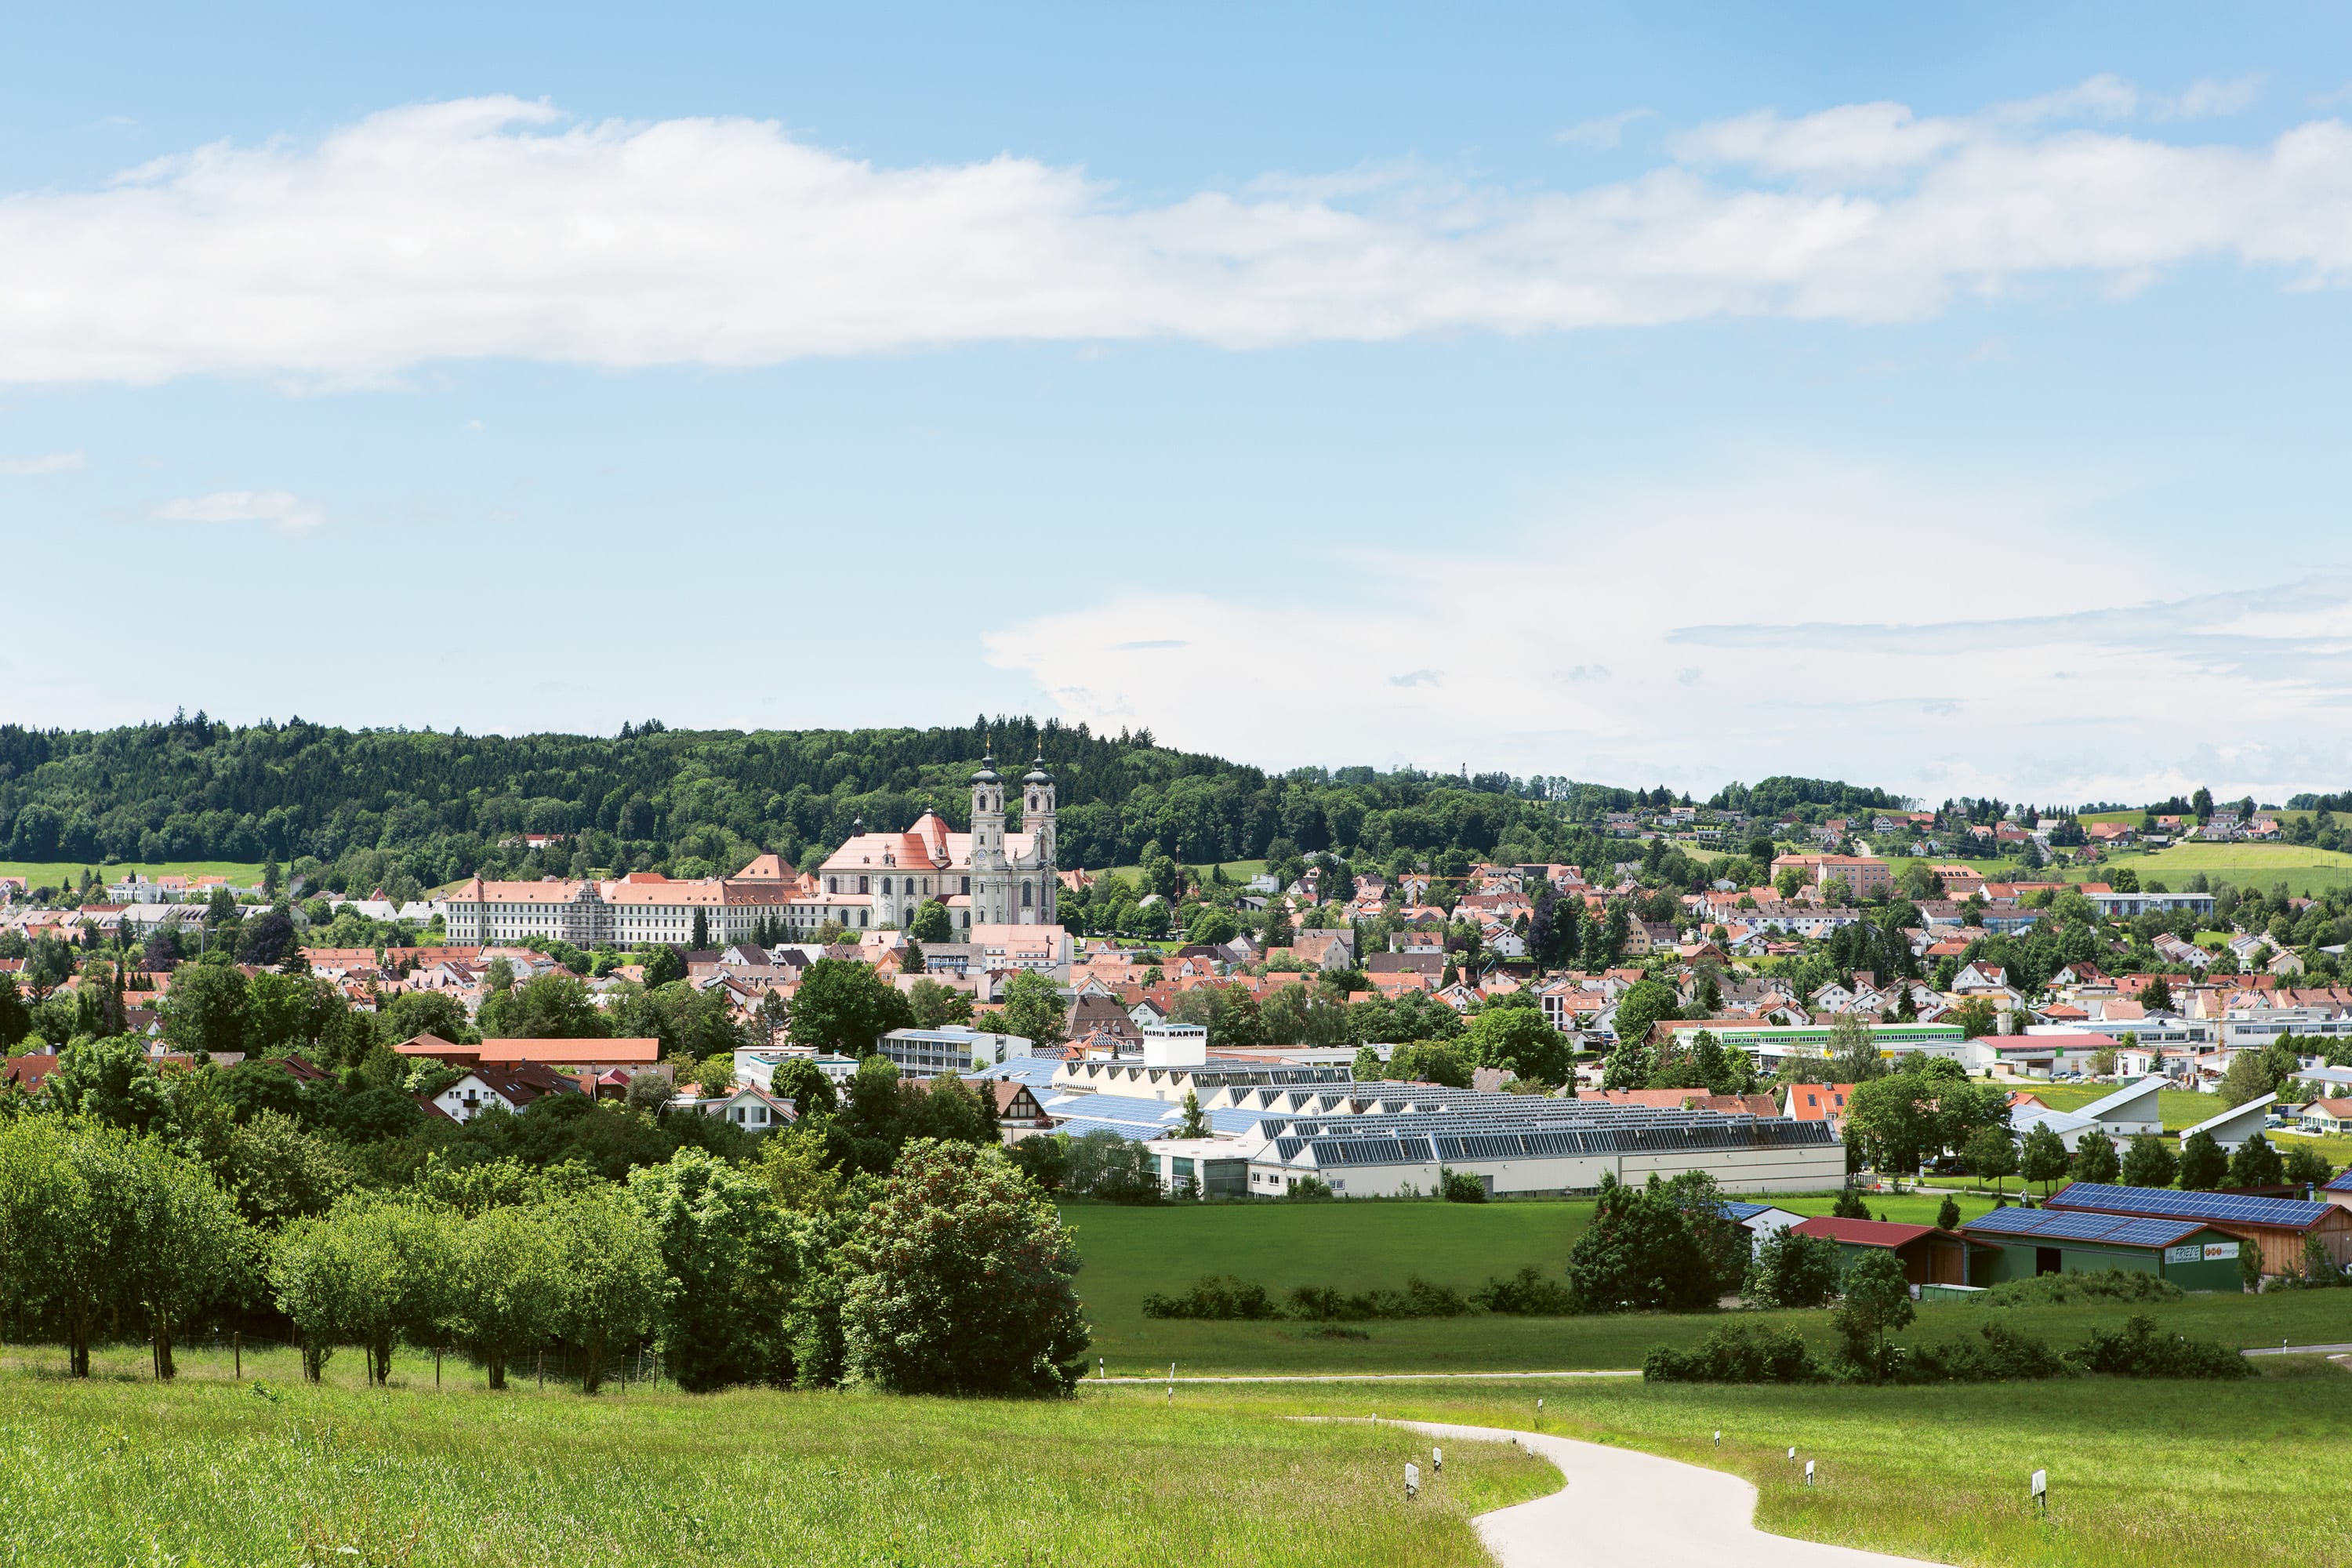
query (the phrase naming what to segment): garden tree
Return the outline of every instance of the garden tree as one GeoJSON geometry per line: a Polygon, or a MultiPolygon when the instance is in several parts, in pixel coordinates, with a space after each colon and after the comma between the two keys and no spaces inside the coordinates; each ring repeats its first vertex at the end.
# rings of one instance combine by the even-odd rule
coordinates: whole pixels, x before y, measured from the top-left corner
{"type": "Polygon", "coordinates": [[[1704,1171],[1685,1171],[1664,1184],[1667,1199],[1682,1212],[1695,1242],[1710,1263],[1715,1295],[1721,1296],[1738,1291],[1750,1258],[1752,1238],[1748,1231],[1725,1213],[1725,1198],[1713,1174],[1704,1171]]]}
{"type": "Polygon", "coordinates": [[[1947,1193],[1938,1207],[1936,1223],[1937,1228],[1946,1231],[1958,1231],[1962,1222],[1961,1211],[1955,1198],[1947,1193]]]}
{"type": "Polygon", "coordinates": [[[1200,1104],[1197,1092],[1188,1088],[1182,1105],[1182,1119],[1176,1135],[1187,1139],[1199,1139],[1210,1136],[1209,1126],[1200,1104]]]}
{"type": "Polygon", "coordinates": [[[2282,1184],[2285,1178],[2284,1163],[2279,1153],[2263,1134],[2257,1133],[2249,1139],[2231,1155],[2229,1164],[2230,1185],[2240,1187],[2263,1187],[2282,1184]]]}
{"type": "Polygon", "coordinates": [[[38,1100],[48,1110],[145,1133],[166,1115],[167,1102],[162,1080],[139,1038],[127,1036],[67,1046],[43,1085],[38,1100]]]}
{"type": "Polygon", "coordinates": [[[1999,1023],[1998,1010],[1990,1000],[1981,997],[1968,997],[1953,1008],[1947,1021],[1962,1029],[1966,1038],[1973,1039],[1991,1037],[1997,1033],[1999,1023]]]}
{"type": "Polygon", "coordinates": [[[2161,973],[2153,977],[2142,990],[2138,999],[2148,1014],[2168,1013],[2174,1010],[2174,1003],[2168,977],[2161,973]]]}
{"type": "Polygon", "coordinates": [[[1842,1188],[1833,1204],[1832,1212],[1832,1217],[1844,1218],[1867,1219],[1872,1218],[1865,1201],[1857,1188],[1849,1185],[1842,1188]]]}
{"type": "Polygon", "coordinates": [[[1646,978],[1629,987],[1618,999],[1614,1018],[1614,1033],[1618,1044],[1611,1055],[1611,1069],[1617,1069],[1617,1051],[1638,1046],[1644,1053],[1641,1080],[1610,1087],[1639,1087],[1645,1081],[1651,1062],[1647,1055],[1649,1037],[1656,1021],[1675,1019],[1679,1015],[1677,996],[1672,988],[1657,979],[1646,978]]]}
{"type": "Polygon", "coordinates": [[[694,912],[690,931],[689,950],[698,952],[706,950],[709,947],[709,936],[708,918],[706,910],[698,906],[694,912]]]}
{"type": "Polygon", "coordinates": [[[2052,1184],[2067,1177],[2070,1156],[2060,1135],[2044,1122],[2030,1129],[2024,1137],[2020,1156],[2020,1173],[2025,1181],[2042,1183],[2046,1194],[2052,1184]]]}
{"type": "Polygon", "coordinates": [[[780,1207],[796,1213],[830,1212],[840,1206],[851,1184],[842,1171],[827,1161],[826,1141],[811,1127],[799,1125],[769,1135],[762,1143],[758,1172],[780,1207]]]}
{"type": "Polygon", "coordinates": [[[1565,1038],[1546,1019],[1535,999],[1523,991],[1509,1000],[1517,1005],[1497,1005],[1490,1003],[1471,1019],[1464,1038],[1473,1059],[1479,1066],[1501,1068],[1524,1080],[1548,1085],[1563,1083],[1570,1072],[1571,1053],[1565,1038]]]}
{"type": "Polygon", "coordinates": [[[558,971],[537,974],[511,992],[492,986],[478,1009],[478,1019],[483,1038],[528,1038],[576,1039],[607,1037],[613,1034],[613,1021],[599,1006],[583,981],[568,973],[558,971]]]}
{"type": "Polygon", "coordinates": [[[1838,1244],[1828,1238],[1809,1236],[1785,1228],[1758,1242],[1739,1292],[1748,1307],[1769,1309],[1808,1309],[1824,1306],[1837,1292],[1840,1274],[1838,1244]]]}
{"type": "Polygon", "coordinates": [[[612,1359],[654,1330],[669,1296],[669,1282],[654,1224],[644,1207],[621,1189],[601,1184],[558,1205],[549,1215],[561,1248],[565,1293],[557,1321],[558,1331],[582,1352],[582,1387],[584,1394],[597,1394],[612,1359]]]}
{"type": "Polygon", "coordinates": [[[505,1390],[509,1363],[541,1346],[560,1327],[566,1297],[565,1255],[562,1241],[541,1205],[502,1205],[488,1207],[456,1227],[447,1321],[461,1342],[485,1369],[491,1390],[505,1390]]]}
{"type": "Polygon", "coordinates": [[[246,990],[243,1047],[255,1055],[282,1054],[292,1049],[315,1054],[332,1061],[350,1037],[350,1009],[334,983],[309,975],[265,973],[251,977],[246,990]]]}
{"type": "Polygon", "coordinates": [[[383,1011],[391,1040],[404,1041],[426,1034],[453,1044],[461,1043],[467,1032],[467,1019],[463,1005],[446,993],[433,991],[407,991],[394,998],[383,1011]]]}
{"type": "Polygon", "coordinates": [[[121,1279],[123,1293],[146,1317],[155,1374],[162,1381],[175,1376],[174,1337],[192,1318],[232,1292],[242,1280],[251,1261],[251,1236],[229,1196],[203,1167],[149,1139],[130,1139],[118,1145],[117,1155],[125,1164],[122,1192],[128,1205],[129,1244],[121,1279]]]}
{"type": "Polygon", "coordinates": [[[814,1062],[805,1058],[792,1058],[777,1065],[771,1080],[771,1093],[792,1102],[796,1112],[803,1117],[833,1113],[838,1107],[839,1100],[833,1082],[814,1062]]]}
{"type": "Polygon", "coordinates": [[[1037,1133],[1009,1145],[1007,1152],[1013,1165],[1042,1192],[1049,1194],[1061,1189],[1067,1172],[1070,1142],[1066,1133],[1037,1133]]]}
{"type": "MultiPolygon", "coordinates": [[[[934,1078],[926,1086],[902,1085],[902,1096],[907,1100],[906,1138],[928,1138],[984,1145],[999,1141],[987,1126],[994,1119],[982,1110],[982,1097],[951,1071],[934,1078]]],[[[992,1110],[992,1094],[988,1102],[992,1110]]]]}
{"type": "Polygon", "coordinates": [[[294,1321],[300,1338],[305,1375],[315,1383],[337,1344],[355,1344],[362,1350],[367,1381],[380,1386],[389,1378],[394,1348],[399,1338],[434,1335],[450,1305],[459,1219],[451,1210],[418,1199],[362,1193],[343,1197],[326,1216],[298,1220],[278,1233],[268,1247],[268,1279],[280,1310],[294,1321]]]}
{"type": "Polygon", "coordinates": [[[11,1052],[31,1032],[32,1014],[24,1000],[14,973],[0,973],[0,1052],[11,1052]]]}
{"type": "Polygon", "coordinates": [[[1013,976],[1003,988],[1000,998],[1003,1005],[995,1018],[999,1031],[1019,1036],[1040,1047],[1059,1044],[1066,1038],[1067,1005],[1051,978],[1033,971],[1024,971],[1013,976]]]}
{"type": "Polygon", "coordinates": [[[2330,1163],[2306,1145],[2296,1145],[2285,1155],[2284,1178],[2287,1183],[2297,1186],[2315,1188],[2327,1183],[2334,1174],[2334,1168],[2330,1163]]]}
{"type": "Polygon", "coordinates": [[[1997,1193],[2000,1190],[2000,1183],[2007,1175],[2016,1173],[2019,1168],[2018,1150],[2010,1131],[2004,1126],[1985,1126],[1971,1136],[1962,1150],[1962,1157],[1970,1172],[1980,1180],[1989,1176],[1995,1181],[1997,1193]]]}
{"type": "Polygon", "coordinates": [[[243,1051],[247,983],[244,973],[231,966],[200,963],[182,965],[173,973],[172,986],[162,1005],[164,1037],[175,1047],[204,1060],[212,1053],[243,1051]]]}
{"type": "Polygon", "coordinates": [[[1239,933],[1239,924],[1231,910],[1204,904],[1195,908],[1186,923],[1185,939],[1188,943],[1217,945],[1232,942],[1239,933]]]}
{"type": "Polygon", "coordinates": [[[1717,1094],[1747,1094],[1758,1091],[1759,1078],[1753,1060],[1745,1050],[1725,1047],[1713,1031],[1701,1029],[1685,1037],[1651,1073],[1646,1087],[1704,1089],[1717,1094]]]}
{"type": "Polygon", "coordinates": [[[2074,1181],[2110,1185],[2116,1182],[2121,1173],[2121,1165],[2113,1140],[2105,1133],[2095,1129],[2081,1134],[2070,1163],[2070,1173],[2074,1181]]]}
{"type": "Polygon", "coordinates": [[[120,1277],[134,1241],[129,1165],[121,1131],[74,1124],[56,1116],[19,1117],[0,1120],[0,1277],[6,1299],[18,1305],[47,1310],[66,1332],[70,1376],[89,1377],[90,1346],[107,1309],[118,1298],[120,1277]]]}
{"type": "Polygon", "coordinates": [[[733,1052],[752,1043],[749,1032],[735,1017],[723,990],[698,991],[682,980],[649,989],[621,984],[610,1010],[608,1028],[625,1037],[653,1037],[659,1040],[664,1058],[699,1059],[733,1052]]]}
{"type": "Polygon", "coordinates": [[[2123,1184],[2159,1188],[2171,1186],[2179,1171],[2179,1162],[2168,1141],[2161,1134],[2142,1131],[2132,1138],[2121,1159],[2120,1176],[2123,1184]]]}
{"type": "Polygon", "coordinates": [[[665,944],[644,944],[638,950],[642,957],[643,971],[640,984],[649,990],[687,979],[685,964],[677,949],[665,944]]]}
{"type": "Polygon", "coordinates": [[[1884,1173],[1900,1176],[1915,1173],[1924,1155],[1941,1145],[1941,1131],[1933,1099],[1937,1086],[1917,1074],[1899,1073],[1857,1084],[1848,1099],[1845,1113],[1847,1137],[1859,1146],[1868,1164],[1884,1173]]]}
{"type": "Polygon", "coordinates": [[[908,1108],[897,1066],[879,1055],[867,1056],[847,1081],[839,1111],[831,1123],[847,1141],[844,1152],[857,1168],[879,1174],[887,1171],[908,1133],[908,1108]]]}
{"type": "Polygon", "coordinates": [[[2200,1131],[2191,1134],[2183,1143],[2179,1159],[2178,1182],[2182,1190],[2210,1191],[2220,1188],[2228,1173],[2228,1157],[2210,1133],[2200,1131]]]}
{"type": "Polygon", "coordinates": [[[274,968],[299,954],[299,941],[290,915],[282,908],[274,907],[243,923],[236,948],[239,963],[274,968]]]}
{"type": "Polygon", "coordinates": [[[1382,1079],[1388,1076],[1386,1066],[1370,1045],[1359,1047],[1351,1063],[1351,1078],[1358,1082],[1371,1082],[1382,1079]]]}
{"type": "Polygon", "coordinates": [[[1454,1042],[1423,1040],[1404,1042],[1392,1048],[1386,1076],[1399,1080],[1426,1082],[1452,1088],[1469,1088],[1471,1081],[1471,1065],[1465,1054],[1454,1042]]]}
{"type": "Polygon", "coordinates": [[[624,1103],[629,1110],[649,1117],[657,1117],[675,1099],[676,1085],[671,1075],[648,1068],[634,1072],[629,1078],[624,1103]]]}
{"type": "Polygon", "coordinates": [[[788,1033],[789,1007],[779,990],[772,987],[763,994],[755,1011],[755,1023],[750,1027],[756,1044],[772,1047],[782,1044],[788,1033]]]}
{"type": "Polygon", "coordinates": [[[924,899],[908,926],[909,940],[924,943],[953,942],[955,934],[950,912],[944,903],[936,899],[924,899]]]}
{"type": "Polygon", "coordinates": [[[890,1030],[912,1026],[912,1012],[906,996],[880,978],[869,965],[851,960],[820,959],[807,967],[792,1005],[790,1038],[793,1045],[861,1060],[873,1053],[880,1037],[890,1030]]]}
{"type": "Polygon", "coordinates": [[[842,1253],[849,1273],[841,1309],[846,1365],[853,1373],[896,1393],[955,1394],[1068,1394],[1082,1371],[1088,1336],[1073,1283],[1078,1255],[1054,1206],[996,1151],[921,1140],[905,1149],[882,1194],[842,1253]]]}
{"type": "Polygon", "coordinates": [[[1063,1189],[1124,1203],[1152,1203],[1161,1195],[1156,1161],[1147,1147],[1104,1128],[1071,1139],[1063,1134],[1063,1166],[1061,1183],[1063,1189]]]}
{"type": "Polygon", "coordinates": [[[341,1145],[305,1131],[296,1118],[277,1110],[265,1110],[228,1131],[226,1150],[214,1173],[234,1195],[238,1210],[247,1222],[265,1231],[274,1230],[289,1221],[325,1213],[352,1184],[352,1173],[336,1152],[341,1145]]]}
{"type": "Polygon", "coordinates": [[[1335,996],[1322,994],[1302,984],[1282,985],[1271,991],[1258,1005],[1256,1035],[1260,1043],[1271,1045],[1301,1045],[1319,1048],[1331,1048],[1350,1043],[1349,1024],[1346,1004],[1335,996]]]}
{"type": "Polygon", "coordinates": [[[1886,1373],[1886,1335],[1911,1323],[1916,1315],[1902,1263],[1891,1247],[1864,1247],[1843,1272],[1842,1300],[1832,1316],[1846,1358],[1868,1382],[1880,1382],[1886,1373]]]}
{"type": "Polygon", "coordinates": [[[1888,1069],[1879,1051],[1871,1022],[1856,1011],[1835,1016],[1824,1048],[1830,1059],[1831,1081],[1862,1084],[1883,1076],[1888,1069]]]}
{"type": "Polygon", "coordinates": [[[690,1077],[699,1093],[706,1099],[717,1099],[732,1092],[736,1083],[736,1068],[732,1053],[710,1055],[695,1066],[690,1077]]]}
{"type": "Polygon", "coordinates": [[[1584,1310],[1699,1310],[1714,1303],[1717,1293],[1717,1261],[1693,1232],[1688,1217],[1654,1174],[1646,1187],[1623,1184],[1604,1173],[1594,1218],[1571,1249],[1567,1268],[1570,1285],[1584,1310]]]}
{"type": "Polygon", "coordinates": [[[268,1110],[299,1119],[305,1106],[300,1082],[278,1060],[251,1057],[215,1075],[215,1081],[230,1105],[234,1121],[244,1122],[268,1110]]]}
{"type": "Polygon", "coordinates": [[[971,994],[928,978],[915,980],[907,993],[914,1026],[925,1029],[937,1029],[951,1025],[970,1025],[973,1019],[973,1005],[971,994]]]}

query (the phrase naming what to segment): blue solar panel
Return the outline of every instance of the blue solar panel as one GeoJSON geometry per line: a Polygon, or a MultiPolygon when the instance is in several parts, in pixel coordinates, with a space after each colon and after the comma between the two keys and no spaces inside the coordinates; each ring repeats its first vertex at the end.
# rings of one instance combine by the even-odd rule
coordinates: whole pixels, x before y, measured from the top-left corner
{"type": "Polygon", "coordinates": [[[1963,1226],[1969,1235],[2010,1236],[2149,1247],[2166,1246],[2205,1228],[2200,1221],[2126,1216],[2087,1210],[1996,1210],[1963,1226]]]}
{"type": "Polygon", "coordinates": [[[1720,1212],[1727,1218],[1735,1222],[1742,1222],[1765,1212],[1769,1205],[1737,1201],[1725,1201],[1720,1205],[1720,1212]]]}
{"type": "Polygon", "coordinates": [[[2305,1230],[2326,1215],[2329,1204],[2277,1199],[2227,1194],[2087,1184],[2070,1183],[2048,1201],[2050,1207],[2146,1215],[2167,1215],[2213,1221],[2231,1221],[2305,1230]]]}
{"type": "Polygon", "coordinates": [[[2052,1219],[2058,1210],[1996,1209],[1966,1224],[1963,1227],[1966,1232],[2010,1235],[2035,1234],[2052,1219]]]}

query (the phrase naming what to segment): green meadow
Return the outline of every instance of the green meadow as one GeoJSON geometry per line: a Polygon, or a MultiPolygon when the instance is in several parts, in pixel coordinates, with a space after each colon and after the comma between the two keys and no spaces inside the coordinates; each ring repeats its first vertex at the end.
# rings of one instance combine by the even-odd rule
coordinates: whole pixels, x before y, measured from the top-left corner
{"type": "MultiPolygon", "coordinates": [[[[2344,1443],[2352,1434],[2352,1377],[2321,1358],[2291,1358],[2266,1364],[2267,1376],[2231,1384],[2084,1378],[2041,1384],[1904,1388],[1650,1386],[1628,1380],[1355,1385],[1234,1385],[1177,1390],[1178,1405],[1286,1415],[1364,1414],[1509,1426],[1623,1446],[1746,1476],[1759,1487],[1758,1526],[1776,1533],[1982,1568],[2143,1568],[2171,1563],[2292,1568],[2352,1562],[2352,1519],[2338,1476],[2344,1443]],[[2030,1505],[2027,1481],[2035,1468],[2049,1472],[2050,1507],[2045,1518],[2030,1505]],[[1804,1458],[1817,1462],[1818,1484],[1802,1484],[1804,1458]]],[[[1148,1391],[1121,1390],[1130,1403],[1148,1404],[1148,1391]]]]}
{"type": "Polygon", "coordinates": [[[0,1375],[0,1563],[236,1568],[309,1564],[712,1564],[968,1565],[1270,1564],[1468,1568],[1486,1561],[1467,1521],[1475,1514],[1557,1489],[1559,1472],[1507,1445],[1455,1445],[1416,1503],[1401,1497],[1402,1465],[1426,1445],[1394,1428],[1291,1423],[1268,1411],[1103,1399],[1010,1403],[746,1390],[702,1396],[638,1391],[586,1398],[565,1387],[489,1394],[471,1373],[434,1391],[429,1360],[400,1363],[389,1390],[357,1387],[358,1367],[331,1363],[327,1385],[302,1384],[292,1354],[247,1355],[243,1384],[216,1353],[198,1352],[173,1385],[141,1381],[144,1352],[101,1354],[96,1378],[78,1384],[21,1352],[0,1375]]]}
{"type": "Polygon", "coordinates": [[[236,886],[258,886],[264,868],[260,863],[214,861],[183,861],[151,863],[41,862],[0,861],[0,877],[24,878],[28,888],[64,886],[69,881],[78,887],[85,870],[96,876],[103,885],[136,872],[152,879],[166,875],[225,877],[236,886]]]}

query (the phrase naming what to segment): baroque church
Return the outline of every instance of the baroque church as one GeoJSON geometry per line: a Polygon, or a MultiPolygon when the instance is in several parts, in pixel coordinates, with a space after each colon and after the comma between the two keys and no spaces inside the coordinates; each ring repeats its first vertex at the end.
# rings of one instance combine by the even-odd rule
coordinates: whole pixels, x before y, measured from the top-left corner
{"type": "Polygon", "coordinates": [[[971,832],[958,833],[929,810],[902,833],[856,833],[824,861],[818,874],[826,900],[870,901],[872,926],[908,926],[923,902],[934,899],[945,905],[961,939],[976,926],[1056,924],[1058,881],[1055,844],[1055,784],[1040,755],[1020,781],[1024,811],[1020,831],[1006,831],[1005,784],[991,756],[971,777],[971,832]]]}

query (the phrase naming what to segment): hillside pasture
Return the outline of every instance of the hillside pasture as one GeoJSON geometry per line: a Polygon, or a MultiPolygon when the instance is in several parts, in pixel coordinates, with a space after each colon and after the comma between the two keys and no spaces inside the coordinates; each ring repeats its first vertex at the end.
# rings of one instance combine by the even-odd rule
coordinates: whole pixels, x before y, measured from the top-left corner
{"type": "Polygon", "coordinates": [[[85,870],[96,876],[101,885],[116,881],[135,871],[152,880],[163,875],[224,877],[236,887],[259,886],[263,871],[263,864],[208,860],[146,863],[46,862],[0,861],[0,877],[24,878],[28,888],[78,885],[85,870]]]}

